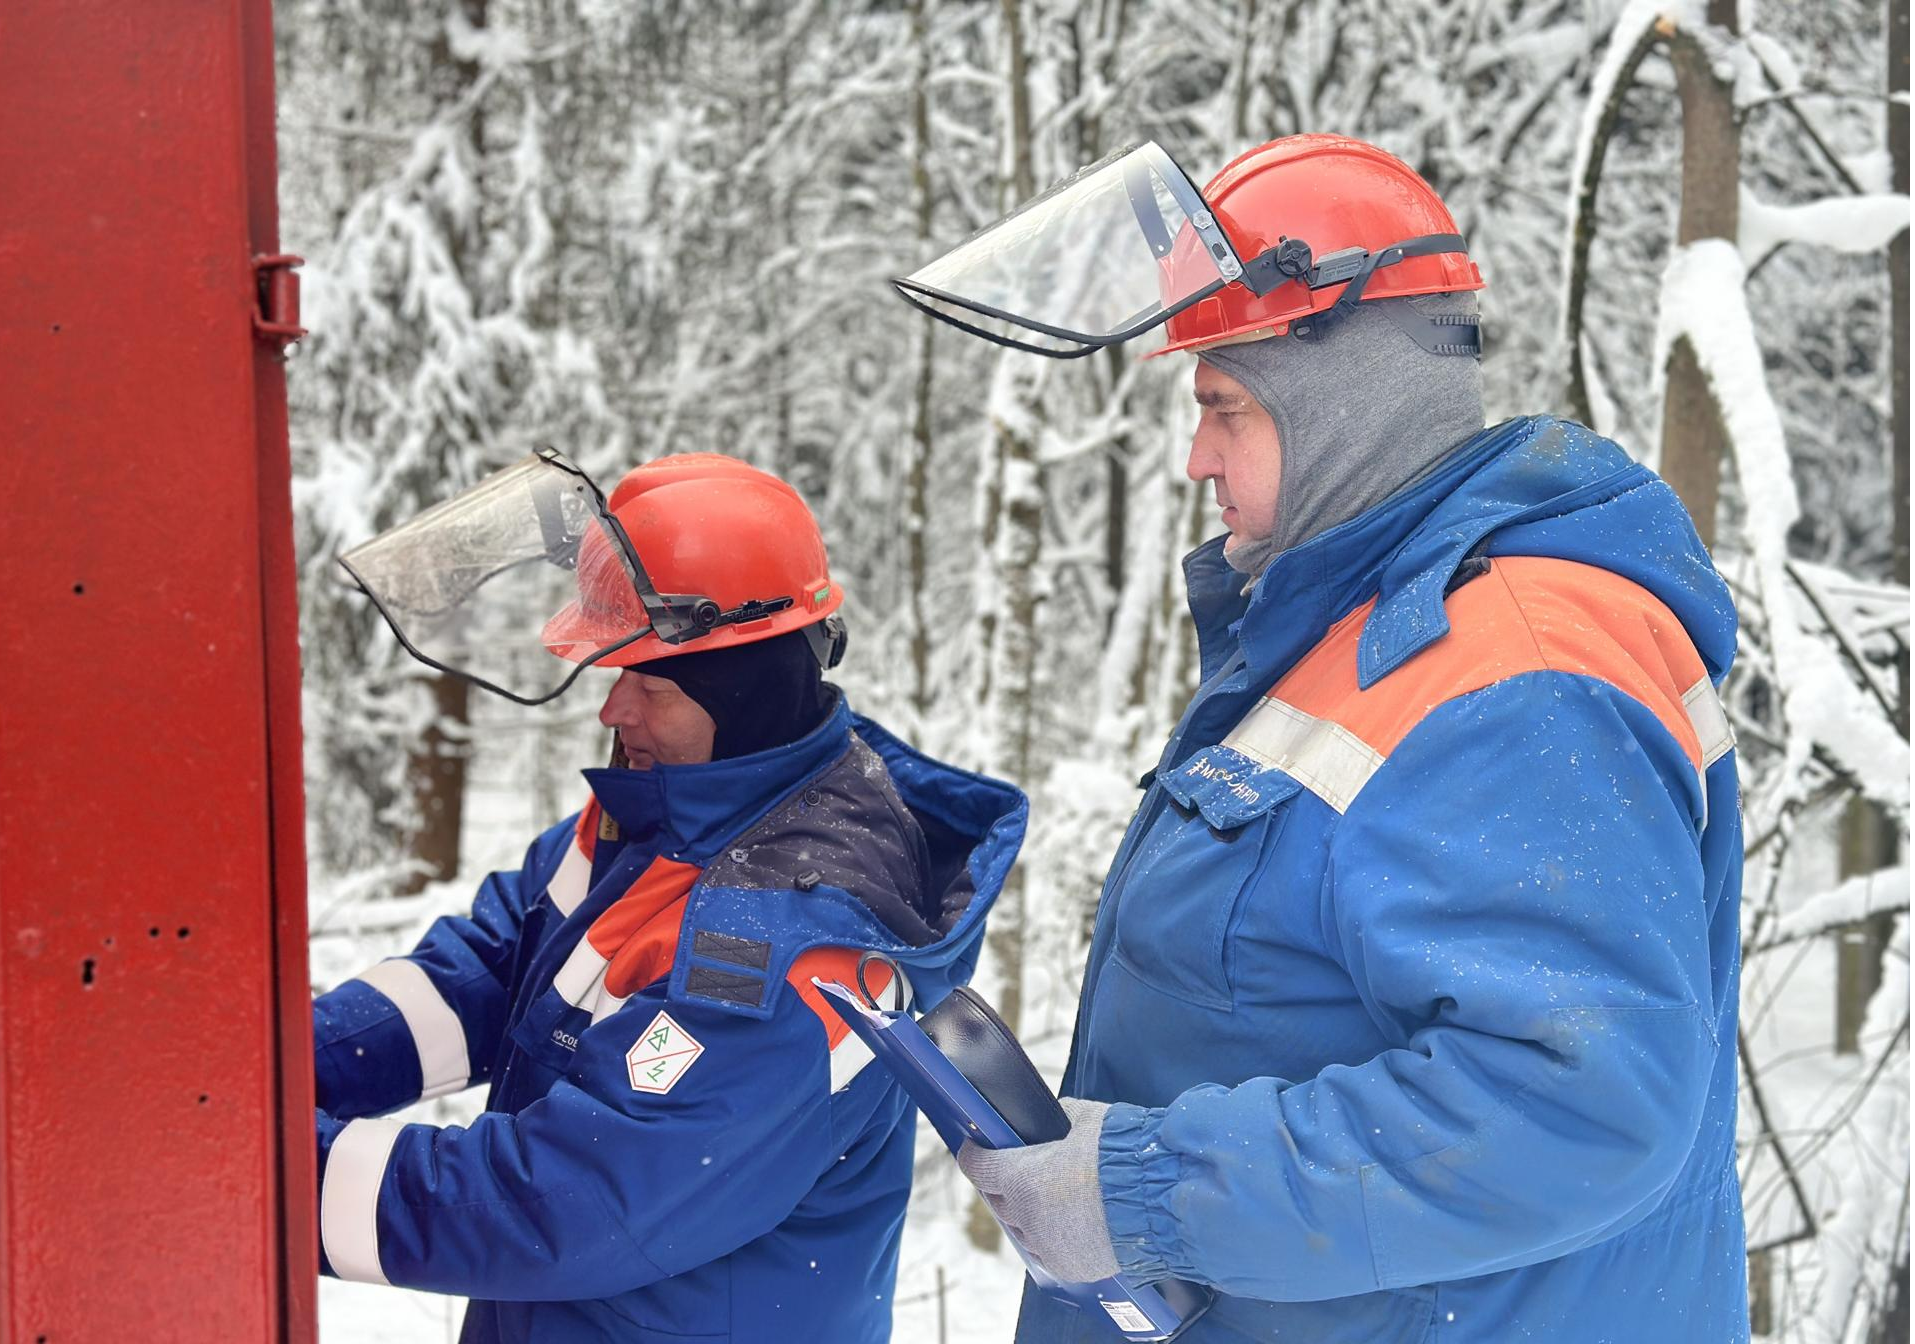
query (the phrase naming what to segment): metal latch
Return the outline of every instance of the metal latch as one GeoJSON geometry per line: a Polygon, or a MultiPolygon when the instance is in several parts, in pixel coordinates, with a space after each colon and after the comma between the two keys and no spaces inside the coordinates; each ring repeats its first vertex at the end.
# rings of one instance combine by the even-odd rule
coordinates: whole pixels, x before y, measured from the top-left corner
{"type": "Polygon", "coordinates": [[[253,327],[256,337],[283,345],[304,338],[308,330],[300,325],[300,282],[294,268],[303,265],[303,257],[287,254],[255,255],[252,262],[257,300],[253,318],[253,327]]]}

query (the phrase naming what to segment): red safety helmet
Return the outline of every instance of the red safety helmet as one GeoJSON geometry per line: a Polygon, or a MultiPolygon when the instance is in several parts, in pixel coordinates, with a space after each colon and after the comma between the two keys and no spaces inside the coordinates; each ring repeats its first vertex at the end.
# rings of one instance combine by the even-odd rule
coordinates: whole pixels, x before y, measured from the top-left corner
{"type": "MultiPolygon", "coordinates": [[[[1352,289],[1351,281],[1367,258],[1384,257],[1351,302],[1482,289],[1485,281],[1463,250],[1454,219],[1432,187],[1404,162],[1374,145],[1339,135],[1309,134],[1278,139],[1237,157],[1205,185],[1202,195],[1240,257],[1265,259],[1280,280],[1260,293],[1245,277],[1170,315],[1165,323],[1167,342],[1155,355],[1289,333],[1297,321],[1332,309],[1352,289]],[[1388,262],[1389,251],[1405,241],[1454,237],[1456,249],[1407,254],[1388,262]]],[[[1177,291],[1180,272],[1209,264],[1194,229],[1181,234],[1166,267],[1165,289],[1177,291]]],[[[1466,343],[1464,333],[1450,333],[1448,344],[1466,343]]]]}
{"type": "Polygon", "coordinates": [[[696,649],[745,645],[796,630],[812,631],[813,647],[828,668],[842,655],[843,629],[831,619],[843,603],[843,590],[830,578],[826,549],[816,520],[798,492],[787,483],[736,458],[703,453],[665,457],[628,471],[608,498],[609,515],[632,549],[641,582],[635,585],[612,532],[587,533],[577,561],[579,595],[546,621],[541,639],[551,653],[571,661],[625,668],[696,649]],[[658,637],[626,640],[636,621],[658,637]],[[594,659],[593,654],[622,639],[622,645],[594,659]]]}
{"type": "MultiPolygon", "coordinates": [[[[1169,154],[1153,142],[1125,150],[1081,171],[894,286],[906,299],[955,326],[1012,347],[1061,358],[1077,357],[1169,324],[1168,351],[1283,334],[1317,340],[1363,300],[1483,288],[1483,282],[1447,209],[1433,190],[1405,163],[1375,146],[1339,135],[1299,135],[1275,141],[1237,158],[1200,191],[1169,154]]],[[[1479,348],[1474,317],[1429,317],[1392,306],[1392,319],[1434,353],[1475,355],[1479,348]]]]}
{"type": "Polygon", "coordinates": [[[523,704],[543,703],[562,693],[587,665],[630,667],[685,651],[743,645],[801,629],[824,668],[834,666],[844,653],[843,592],[832,580],[818,523],[792,486],[744,462],[712,453],[663,458],[627,473],[607,500],[585,473],[553,450],[543,449],[341,556],[340,562],[416,658],[523,704]],[[577,665],[560,678],[546,653],[577,665]]]}

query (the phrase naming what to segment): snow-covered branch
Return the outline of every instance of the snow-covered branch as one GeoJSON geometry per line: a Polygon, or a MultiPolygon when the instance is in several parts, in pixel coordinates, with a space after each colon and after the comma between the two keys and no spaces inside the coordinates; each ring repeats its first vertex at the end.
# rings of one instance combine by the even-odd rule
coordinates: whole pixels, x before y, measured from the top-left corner
{"type": "Polygon", "coordinates": [[[1906,912],[1910,903],[1910,873],[1906,864],[1850,878],[1833,889],[1808,898],[1779,918],[1765,934],[1760,943],[1745,949],[1750,953],[1770,950],[1783,945],[1834,933],[1844,926],[1858,923],[1879,912],[1906,912]]]}

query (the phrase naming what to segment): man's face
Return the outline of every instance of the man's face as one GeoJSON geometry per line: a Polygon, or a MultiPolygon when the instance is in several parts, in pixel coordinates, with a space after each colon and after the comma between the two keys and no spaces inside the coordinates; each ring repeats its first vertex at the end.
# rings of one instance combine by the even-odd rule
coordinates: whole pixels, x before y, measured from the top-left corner
{"type": "Polygon", "coordinates": [[[1201,409],[1199,422],[1191,443],[1186,473],[1194,482],[1212,481],[1224,524],[1232,535],[1226,549],[1271,536],[1275,528],[1281,479],[1281,454],[1277,429],[1270,415],[1239,382],[1201,359],[1197,362],[1193,392],[1201,409]]]}
{"type": "Polygon", "coordinates": [[[600,723],[615,730],[630,766],[646,770],[656,764],[681,765],[711,761],[716,724],[703,708],[669,679],[647,675],[636,669],[622,670],[599,712],[600,723]]]}

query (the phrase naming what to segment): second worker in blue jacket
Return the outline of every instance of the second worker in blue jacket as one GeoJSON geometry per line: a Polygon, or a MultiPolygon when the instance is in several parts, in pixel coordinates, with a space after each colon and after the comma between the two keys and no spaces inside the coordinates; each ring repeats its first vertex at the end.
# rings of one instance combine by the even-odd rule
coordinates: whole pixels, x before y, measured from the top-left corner
{"type": "MultiPolygon", "coordinates": [[[[811,516],[787,485],[730,459],[685,456],[632,471],[605,505],[556,457],[523,464],[419,530],[348,556],[348,566],[413,649],[449,667],[486,656],[447,631],[448,611],[471,607],[472,575],[551,568],[578,591],[542,631],[551,652],[622,667],[599,716],[615,733],[614,765],[586,772],[590,802],[532,842],[521,868],[486,879],[468,916],[439,920],[410,955],[383,961],[314,1004],[323,1268],[337,1276],[470,1296],[464,1344],[886,1340],[911,1168],[915,1110],[813,988],[813,978],[855,984],[862,952],[880,951],[902,970],[867,977],[875,994],[928,1009],[971,974],[991,903],[1021,841],[1026,804],[1014,788],[931,761],[851,711],[821,675],[843,644],[831,616],[839,602],[811,516]],[[410,1124],[380,1117],[417,1099],[488,1084],[487,1110],[469,1126],[410,1124]]],[[[506,617],[462,618],[482,637],[506,617]]]]}

